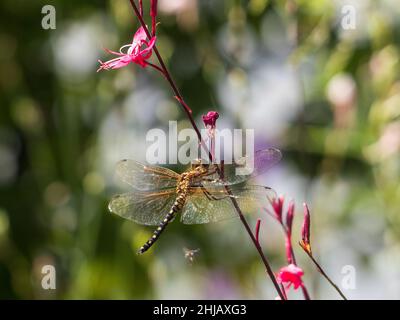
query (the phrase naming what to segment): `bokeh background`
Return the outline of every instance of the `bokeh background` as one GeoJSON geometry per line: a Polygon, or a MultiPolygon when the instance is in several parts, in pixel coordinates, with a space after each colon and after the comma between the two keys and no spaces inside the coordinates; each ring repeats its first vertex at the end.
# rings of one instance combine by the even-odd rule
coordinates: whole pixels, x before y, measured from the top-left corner
{"type": "MultiPolygon", "coordinates": [[[[0,298],[35,299],[143,299],[216,298],[273,299],[276,295],[240,221],[229,221],[211,225],[189,226],[173,223],[150,253],[138,257],[135,253],[152,231],[108,213],[107,204],[112,194],[121,191],[113,176],[115,163],[122,158],[144,159],[147,130],[154,128],[167,129],[169,120],[178,120],[180,128],[190,127],[166,83],[155,71],[132,66],[116,71],[96,73],[98,59],[109,59],[103,48],[116,49],[129,42],[138,24],[127,0],[93,1],[44,1],[2,0],[0,9],[0,298]],[[57,290],[43,290],[41,268],[48,263],[56,267],[57,290]],[[46,3],[56,7],[56,30],[43,30],[41,9],[46,3]],[[201,249],[193,264],[188,263],[183,251],[184,247],[201,249]]],[[[356,280],[354,289],[341,288],[350,299],[400,299],[400,84],[399,80],[400,8],[396,0],[323,1],[318,0],[268,1],[159,0],[158,47],[201,127],[201,115],[209,110],[220,112],[219,128],[254,128],[257,147],[273,145],[281,149],[284,155],[282,162],[258,180],[296,202],[294,242],[299,240],[303,201],[309,204],[312,216],[312,238],[314,254],[340,287],[348,271],[355,271],[356,280]],[[356,11],[356,29],[347,30],[342,27],[343,5],[351,5],[356,11]]],[[[276,222],[260,212],[262,245],[276,272],[285,264],[283,236],[276,222]]],[[[295,244],[296,253],[312,297],[318,299],[335,299],[339,298],[295,244]]],[[[290,298],[301,298],[301,293],[291,291],[290,298]]],[[[248,217],[253,227],[257,217],[248,217]]]]}

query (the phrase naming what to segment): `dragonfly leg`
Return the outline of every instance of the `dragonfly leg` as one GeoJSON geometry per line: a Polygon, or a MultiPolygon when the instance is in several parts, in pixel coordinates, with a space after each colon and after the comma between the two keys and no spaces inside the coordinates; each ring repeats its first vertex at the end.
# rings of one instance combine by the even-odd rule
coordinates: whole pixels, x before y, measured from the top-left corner
{"type": "Polygon", "coordinates": [[[227,195],[220,197],[216,197],[210,194],[204,186],[201,186],[201,188],[203,192],[209,201],[210,200],[220,200],[224,199],[228,197],[229,197],[231,196],[227,195]]]}
{"type": "Polygon", "coordinates": [[[201,188],[204,194],[207,198],[208,200],[212,200],[212,196],[202,185],[201,188]]]}

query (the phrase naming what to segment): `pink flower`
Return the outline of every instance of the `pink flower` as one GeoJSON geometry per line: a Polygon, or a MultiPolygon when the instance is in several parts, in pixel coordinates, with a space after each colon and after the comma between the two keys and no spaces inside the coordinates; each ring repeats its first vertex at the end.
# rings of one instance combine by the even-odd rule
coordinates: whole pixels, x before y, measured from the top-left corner
{"type": "Polygon", "coordinates": [[[202,116],[203,121],[205,126],[208,128],[208,127],[215,128],[216,124],[216,121],[219,117],[219,113],[215,111],[209,111],[207,114],[202,116]]]}
{"type": "Polygon", "coordinates": [[[303,270],[295,265],[293,264],[289,264],[288,266],[284,267],[281,268],[277,277],[277,281],[280,283],[287,284],[286,289],[289,289],[292,284],[295,290],[299,287],[304,285],[301,278],[304,274],[303,270]]]}
{"type": "Polygon", "coordinates": [[[133,38],[132,44],[122,46],[119,52],[115,52],[107,49],[105,50],[110,53],[118,56],[118,57],[105,62],[99,61],[101,65],[97,71],[103,70],[116,69],[126,66],[132,62],[144,67],[149,64],[146,60],[150,58],[152,54],[152,50],[155,44],[156,37],[152,37],[149,42],[145,39],[147,39],[146,33],[143,27],[140,27],[135,34],[133,38]],[[128,49],[126,53],[121,51],[128,46],[128,49]]]}

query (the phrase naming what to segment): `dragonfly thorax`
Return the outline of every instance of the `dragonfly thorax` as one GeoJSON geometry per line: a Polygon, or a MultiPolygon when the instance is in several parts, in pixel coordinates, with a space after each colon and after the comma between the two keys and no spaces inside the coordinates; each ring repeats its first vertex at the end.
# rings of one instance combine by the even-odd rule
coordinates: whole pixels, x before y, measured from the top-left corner
{"type": "Polygon", "coordinates": [[[208,170],[204,165],[200,164],[195,166],[193,164],[192,167],[189,171],[184,172],[180,175],[180,179],[178,180],[177,189],[177,193],[180,194],[186,195],[192,180],[195,178],[200,176],[208,172],[208,170]]]}

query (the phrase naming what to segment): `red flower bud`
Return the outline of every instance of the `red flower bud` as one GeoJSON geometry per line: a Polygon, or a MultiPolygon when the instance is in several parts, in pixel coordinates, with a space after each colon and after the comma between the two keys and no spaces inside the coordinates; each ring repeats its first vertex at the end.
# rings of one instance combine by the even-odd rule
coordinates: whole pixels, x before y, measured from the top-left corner
{"type": "Polygon", "coordinates": [[[304,210],[304,218],[301,231],[302,235],[302,240],[300,243],[301,247],[306,251],[311,254],[310,234],[310,227],[311,221],[309,209],[306,203],[303,204],[304,210]]]}
{"type": "Polygon", "coordinates": [[[214,111],[210,111],[205,115],[202,116],[203,121],[206,128],[207,128],[207,132],[208,136],[210,139],[209,146],[211,154],[211,160],[214,161],[215,159],[215,134],[216,122],[219,117],[219,116],[218,112],[214,111]]]}
{"type": "Polygon", "coordinates": [[[155,36],[156,30],[156,25],[157,7],[157,0],[151,0],[150,9],[150,14],[152,22],[152,35],[155,36]]]}
{"type": "Polygon", "coordinates": [[[150,15],[150,16],[155,18],[157,15],[157,0],[151,0],[150,15]]]}
{"type": "Polygon", "coordinates": [[[293,201],[292,200],[289,204],[289,205],[286,217],[286,224],[287,232],[288,232],[290,236],[292,231],[292,226],[293,222],[294,214],[295,205],[293,201]]]}
{"type": "Polygon", "coordinates": [[[275,214],[275,218],[281,223],[282,223],[282,211],[284,199],[283,195],[278,198],[274,198],[272,201],[272,206],[275,214]]]}
{"type": "Polygon", "coordinates": [[[205,126],[208,127],[215,128],[216,124],[216,121],[219,117],[219,113],[215,111],[209,111],[207,114],[202,116],[203,121],[205,126]]]}

